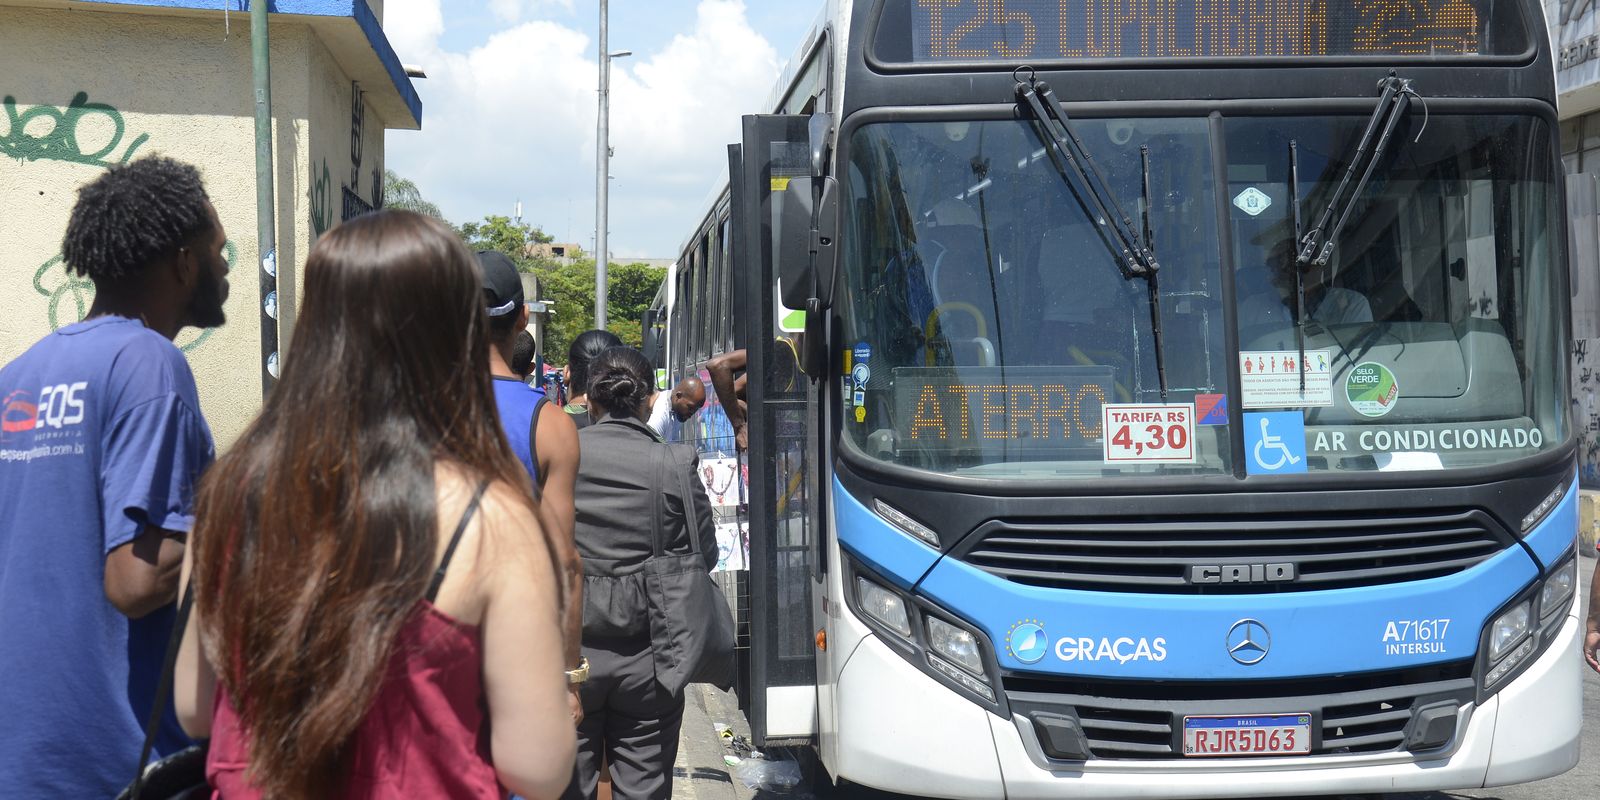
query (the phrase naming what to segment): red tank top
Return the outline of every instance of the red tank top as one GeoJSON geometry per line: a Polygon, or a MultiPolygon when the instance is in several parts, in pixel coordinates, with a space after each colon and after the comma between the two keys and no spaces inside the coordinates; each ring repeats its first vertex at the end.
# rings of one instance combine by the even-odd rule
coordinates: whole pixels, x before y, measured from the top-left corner
{"type": "MultiPolygon", "coordinates": [[[[347,775],[337,797],[353,800],[397,800],[401,798],[447,798],[457,800],[506,797],[491,761],[487,704],[482,677],[483,652],[481,631],[441,612],[431,603],[458,541],[486,488],[480,485],[457,528],[428,591],[397,636],[387,674],[372,705],[351,740],[347,775]]],[[[214,797],[223,800],[253,800],[263,795],[247,781],[248,742],[238,714],[224,688],[218,686],[206,772],[214,797]]]]}
{"type": "MultiPolygon", "coordinates": [[[[394,798],[505,798],[497,779],[489,752],[486,701],[482,681],[482,644],[479,629],[457,622],[423,600],[398,636],[389,674],[353,738],[347,780],[338,797],[376,800],[394,798]]],[[[206,773],[216,797],[225,800],[251,799],[263,796],[247,781],[248,743],[230,699],[219,686],[206,773]]]]}

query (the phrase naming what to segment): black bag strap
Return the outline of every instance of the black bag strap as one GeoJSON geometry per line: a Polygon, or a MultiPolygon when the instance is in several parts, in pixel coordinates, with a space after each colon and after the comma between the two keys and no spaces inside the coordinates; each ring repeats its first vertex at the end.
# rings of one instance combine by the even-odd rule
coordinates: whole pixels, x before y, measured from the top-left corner
{"type": "Polygon", "coordinates": [[[173,687],[175,664],[193,604],[193,589],[192,580],[184,587],[172,628],[152,709],[148,719],[137,770],[131,789],[131,800],[138,800],[144,786],[145,770],[152,752],[154,740],[173,687]]]}
{"type": "Polygon", "coordinates": [[[529,427],[528,447],[531,461],[536,475],[534,482],[536,489],[540,482],[538,473],[539,465],[538,451],[536,446],[539,421],[542,410],[548,399],[546,394],[541,393],[534,406],[530,420],[529,427]]]}
{"type": "MultiPolygon", "coordinates": [[[[691,552],[697,556],[702,555],[699,532],[699,519],[692,492],[697,490],[690,478],[690,472],[683,470],[679,470],[681,488],[683,493],[682,501],[684,506],[685,523],[687,536],[690,542],[691,552]]],[[[699,487],[698,491],[705,491],[704,487],[699,487]]]]}
{"type": "Polygon", "coordinates": [[[661,476],[663,465],[663,453],[668,447],[660,445],[651,446],[651,488],[653,507],[650,517],[652,540],[652,553],[654,558],[661,558],[665,553],[665,544],[663,540],[662,520],[666,510],[661,476]]]}
{"type": "Polygon", "coordinates": [[[446,571],[461,537],[477,509],[488,485],[488,481],[484,480],[478,485],[465,510],[455,530],[437,569],[427,589],[426,599],[429,603],[433,602],[442,584],[446,571]]]}

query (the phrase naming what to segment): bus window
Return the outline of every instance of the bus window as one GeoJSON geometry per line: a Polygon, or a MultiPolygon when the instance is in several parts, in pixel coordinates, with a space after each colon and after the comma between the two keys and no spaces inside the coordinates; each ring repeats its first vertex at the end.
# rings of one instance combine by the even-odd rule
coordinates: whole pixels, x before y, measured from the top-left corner
{"type": "Polygon", "coordinates": [[[694,288],[698,313],[692,324],[695,329],[695,355],[699,360],[709,357],[711,348],[710,325],[713,312],[709,301],[710,265],[708,261],[708,234],[702,234],[696,247],[694,259],[695,265],[694,288]]]}
{"type": "Polygon", "coordinates": [[[709,355],[714,355],[723,351],[723,344],[720,334],[722,317],[726,315],[728,311],[723,299],[724,295],[723,288],[726,278],[726,267],[720,240],[712,243],[709,255],[710,273],[708,292],[708,327],[709,355]]]}
{"type": "Polygon", "coordinates": [[[717,319],[719,347],[724,352],[735,349],[732,330],[732,305],[734,264],[732,255],[731,224],[728,218],[724,217],[720,223],[718,238],[722,268],[719,286],[721,308],[725,310],[717,319]]]}
{"type": "Polygon", "coordinates": [[[1304,263],[1296,286],[1293,224],[1288,201],[1289,141],[1296,142],[1302,218],[1309,228],[1323,213],[1365,128],[1365,117],[1243,118],[1227,120],[1231,198],[1253,190],[1274,201],[1255,214],[1231,208],[1235,237],[1241,370],[1255,352],[1251,372],[1282,366],[1281,353],[1316,368],[1304,413],[1313,471],[1386,469],[1399,455],[1434,468],[1484,465],[1539,451],[1565,439],[1563,369],[1559,363],[1538,363],[1546,343],[1560,339],[1560,317],[1543,310],[1560,307],[1566,288],[1551,265],[1560,246],[1555,174],[1526,174],[1527,165],[1554,163],[1548,128],[1534,117],[1434,115],[1419,140],[1420,115],[1403,120],[1370,183],[1352,200],[1351,215],[1326,264],[1304,263]]]}
{"type": "MultiPolygon", "coordinates": [[[[1229,473],[1231,444],[1226,423],[1193,428],[1192,460],[1184,464],[1106,463],[1101,406],[1118,403],[1200,403],[1229,390],[1221,297],[1221,262],[1210,168],[1211,136],[1205,118],[1132,120],[1074,119],[1075,132],[1089,143],[1108,182],[1126,209],[1139,209],[1144,193],[1140,146],[1150,148],[1151,225],[1159,264],[1167,398],[1161,395],[1147,284],[1128,277],[1027,124],[1005,121],[889,123],[863,126],[853,137],[846,255],[839,295],[851,357],[870,362],[853,380],[845,439],[869,456],[946,473],[1050,480],[1103,477],[1108,473],[1229,473]]],[[[1188,451],[1190,430],[1179,431],[1188,451]]]]}

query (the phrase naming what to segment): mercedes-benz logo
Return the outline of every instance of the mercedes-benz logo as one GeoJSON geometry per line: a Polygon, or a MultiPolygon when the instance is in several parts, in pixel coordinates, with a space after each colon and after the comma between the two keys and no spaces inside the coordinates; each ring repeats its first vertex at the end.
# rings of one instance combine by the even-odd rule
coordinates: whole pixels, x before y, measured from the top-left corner
{"type": "Polygon", "coordinates": [[[1251,665],[1261,662],[1267,655],[1271,646],[1271,638],[1270,633],[1264,624],[1258,620],[1250,618],[1238,620],[1229,630],[1226,639],[1228,654],[1234,661],[1242,665],[1251,665]]]}

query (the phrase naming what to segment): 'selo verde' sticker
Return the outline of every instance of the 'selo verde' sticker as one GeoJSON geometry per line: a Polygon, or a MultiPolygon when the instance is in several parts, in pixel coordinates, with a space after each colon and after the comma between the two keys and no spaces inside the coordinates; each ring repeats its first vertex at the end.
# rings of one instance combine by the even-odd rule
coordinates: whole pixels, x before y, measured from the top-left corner
{"type": "Polygon", "coordinates": [[[1392,372],[1382,364],[1375,362],[1364,362],[1355,366],[1346,377],[1345,386],[1347,397],[1352,409],[1363,416],[1375,418],[1385,416],[1394,408],[1399,396],[1398,382],[1392,372]]]}

